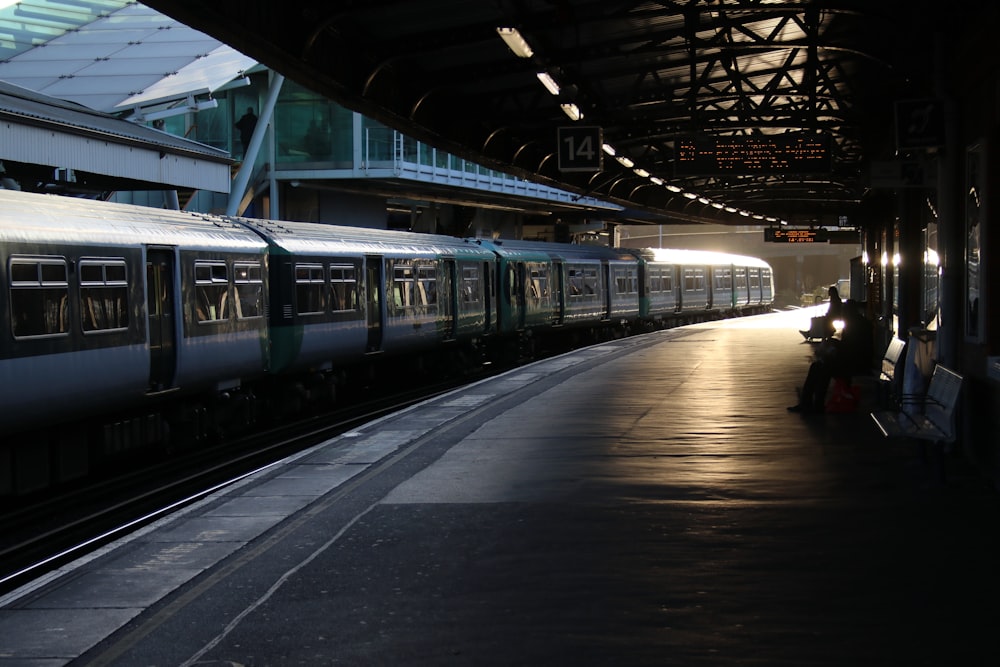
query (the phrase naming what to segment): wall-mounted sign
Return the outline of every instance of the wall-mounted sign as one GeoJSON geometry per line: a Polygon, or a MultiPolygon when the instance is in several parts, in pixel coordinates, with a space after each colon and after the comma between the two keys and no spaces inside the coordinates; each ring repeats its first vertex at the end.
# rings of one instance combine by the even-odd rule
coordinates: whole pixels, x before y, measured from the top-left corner
{"type": "Polygon", "coordinates": [[[602,169],[603,149],[602,127],[593,126],[568,126],[557,128],[558,154],[558,169],[562,172],[596,172],[602,169]]]}

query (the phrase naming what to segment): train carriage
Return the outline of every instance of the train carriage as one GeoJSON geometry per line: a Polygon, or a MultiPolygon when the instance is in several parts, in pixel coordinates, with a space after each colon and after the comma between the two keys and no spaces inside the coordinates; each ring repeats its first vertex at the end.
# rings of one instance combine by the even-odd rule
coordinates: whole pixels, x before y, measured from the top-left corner
{"type": "Polygon", "coordinates": [[[501,332],[509,333],[555,327],[604,326],[612,321],[633,320],[639,317],[639,276],[638,261],[631,255],[601,246],[571,245],[524,241],[480,241],[480,245],[493,250],[497,254],[499,276],[498,315],[501,332]]]}
{"type": "Polygon", "coordinates": [[[467,341],[490,334],[494,323],[490,315],[493,253],[454,237],[316,224],[240,220],[268,241],[272,263],[271,277],[273,373],[308,369],[329,370],[339,363],[356,362],[368,354],[394,354],[429,348],[451,341],[467,341]]]}
{"type": "Polygon", "coordinates": [[[194,215],[140,207],[0,191],[0,292],[6,302],[0,311],[0,402],[3,406],[0,428],[11,429],[43,420],[58,423],[110,406],[143,405],[157,394],[236,384],[264,373],[267,363],[267,333],[263,315],[264,242],[243,228],[194,215]],[[201,314],[196,309],[194,295],[203,287],[213,300],[201,314]],[[240,279],[247,280],[242,296],[234,294],[240,279]]]}

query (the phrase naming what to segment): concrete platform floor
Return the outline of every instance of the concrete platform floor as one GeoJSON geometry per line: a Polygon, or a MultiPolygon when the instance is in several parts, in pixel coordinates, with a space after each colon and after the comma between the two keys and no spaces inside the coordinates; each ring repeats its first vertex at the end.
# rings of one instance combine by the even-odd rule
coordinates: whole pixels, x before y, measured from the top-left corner
{"type": "Polygon", "coordinates": [[[996,549],[1000,504],[994,489],[956,455],[944,484],[911,443],[883,441],[865,412],[804,416],[788,413],[813,351],[797,331],[808,311],[700,325],[616,342],[515,371],[361,429],[239,489],[222,494],[176,524],[168,522],[16,598],[0,601],[0,665],[713,665],[997,665],[994,604],[1000,591],[996,549]],[[163,594],[139,594],[152,579],[161,580],[163,594]],[[207,554],[211,565],[193,565],[194,554],[207,554]]]}

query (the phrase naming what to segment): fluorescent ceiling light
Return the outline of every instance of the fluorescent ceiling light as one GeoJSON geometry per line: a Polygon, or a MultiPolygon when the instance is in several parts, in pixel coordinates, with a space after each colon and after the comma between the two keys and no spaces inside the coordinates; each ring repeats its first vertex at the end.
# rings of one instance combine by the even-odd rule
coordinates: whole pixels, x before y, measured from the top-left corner
{"type": "Polygon", "coordinates": [[[605,143],[602,146],[602,150],[608,155],[614,157],[616,154],[614,147],[609,144],[605,143]]]}
{"type": "Polygon", "coordinates": [[[651,177],[650,180],[657,185],[663,185],[665,181],[661,178],[657,177],[651,177]]]}
{"type": "Polygon", "coordinates": [[[641,177],[645,178],[649,177],[650,173],[649,172],[645,170],[640,168],[637,168],[633,170],[635,174],[641,177]]]}
{"type": "Polygon", "coordinates": [[[557,82],[546,72],[538,72],[536,76],[539,80],[552,95],[559,96],[560,88],[557,82]]]}
{"type": "Polygon", "coordinates": [[[583,118],[583,115],[579,108],[574,103],[564,103],[559,105],[566,115],[573,121],[577,121],[583,118]]]}
{"type": "Polygon", "coordinates": [[[689,192],[685,192],[684,194],[683,192],[683,196],[689,199],[695,199],[699,196],[697,194],[689,192]]]}
{"type": "Polygon", "coordinates": [[[631,168],[634,167],[634,162],[625,156],[619,156],[615,158],[618,162],[627,168],[631,168]]]}
{"type": "Polygon", "coordinates": [[[495,29],[499,35],[515,55],[521,58],[529,58],[533,55],[533,51],[529,45],[516,28],[511,28],[499,27],[495,29]]]}
{"type": "Polygon", "coordinates": [[[674,193],[678,193],[682,192],[682,188],[672,184],[669,184],[665,186],[668,190],[674,193]]]}

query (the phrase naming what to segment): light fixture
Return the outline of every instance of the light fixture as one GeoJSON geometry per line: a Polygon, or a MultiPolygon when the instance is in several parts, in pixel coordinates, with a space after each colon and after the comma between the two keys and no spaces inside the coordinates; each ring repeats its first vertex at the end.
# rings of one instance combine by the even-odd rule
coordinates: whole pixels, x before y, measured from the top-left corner
{"type": "Polygon", "coordinates": [[[558,96],[560,92],[560,87],[556,81],[546,72],[538,72],[536,75],[539,80],[553,96],[558,96]]]}
{"type": "Polygon", "coordinates": [[[609,144],[605,143],[602,146],[602,150],[608,155],[614,157],[616,154],[614,147],[609,144]]]}
{"type": "Polygon", "coordinates": [[[735,213],[739,210],[735,208],[730,206],[727,206],[723,209],[728,213],[735,213]]]}
{"type": "Polygon", "coordinates": [[[682,188],[672,184],[669,184],[665,186],[668,190],[674,193],[678,193],[682,192],[682,188]]]}
{"type": "Polygon", "coordinates": [[[714,202],[710,205],[715,208],[720,210],[724,208],[724,204],[723,204],[719,202],[714,202]]]}
{"type": "Polygon", "coordinates": [[[529,45],[516,28],[497,27],[496,30],[499,35],[515,55],[521,58],[529,58],[533,55],[533,51],[529,45]]]}
{"type": "Polygon", "coordinates": [[[698,197],[698,202],[706,205],[711,203],[709,199],[704,197],[698,197]]]}
{"type": "Polygon", "coordinates": [[[634,167],[634,162],[626,156],[616,156],[616,160],[626,168],[630,168],[634,167]]]}
{"type": "Polygon", "coordinates": [[[664,184],[664,180],[662,178],[656,177],[650,177],[651,182],[652,182],[657,185],[662,185],[664,184]]]}
{"type": "Polygon", "coordinates": [[[694,199],[698,198],[698,195],[694,193],[688,192],[684,192],[683,195],[686,198],[694,200],[694,199]]]}
{"type": "Polygon", "coordinates": [[[583,114],[575,104],[571,103],[559,104],[564,113],[573,121],[577,121],[583,118],[583,114]]]}
{"type": "Polygon", "coordinates": [[[643,178],[646,178],[650,176],[649,172],[643,169],[639,168],[636,168],[633,170],[635,174],[643,178]]]}

